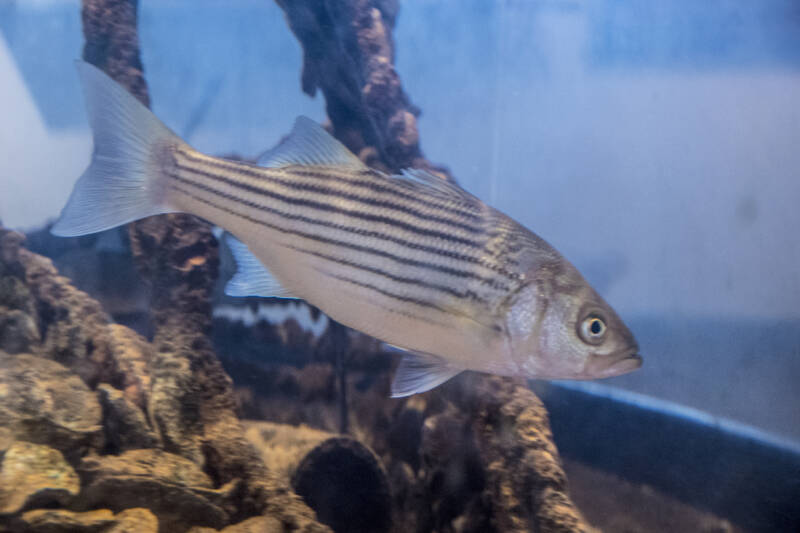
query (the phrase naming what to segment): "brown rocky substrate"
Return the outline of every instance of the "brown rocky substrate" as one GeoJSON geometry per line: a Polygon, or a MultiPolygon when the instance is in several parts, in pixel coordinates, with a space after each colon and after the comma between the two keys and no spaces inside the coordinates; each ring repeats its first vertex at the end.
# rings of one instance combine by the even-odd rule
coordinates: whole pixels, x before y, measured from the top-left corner
{"type": "Polygon", "coordinates": [[[468,374],[434,391],[403,400],[389,399],[390,357],[369,340],[350,332],[342,370],[323,355],[335,352],[329,332],[318,339],[299,336],[317,344],[308,365],[267,364],[249,369],[251,385],[237,396],[247,415],[269,414],[272,421],[240,423],[233,408],[204,391],[203,383],[217,383],[225,397],[235,398],[231,382],[219,364],[193,365],[157,347],[126,327],[111,323],[98,304],[57,274],[49,260],[25,250],[19,233],[0,229],[0,317],[14,316],[0,332],[0,481],[0,523],[10,531],[323,531],[331,526],[337,531],[590,531],[568,498],[566,480],[550,435],[543,406],[524,385],[501,379],[468,374]],[[347,386],[349,435],[341,435],[340,378],[347,386]],[[154,413],[169,413],[168,433],[154,413]],[[237,465],[238,470],[221,471],[219,465],[237,465]]]}
{"type": "Polygon", "coordinates": [[[0,527],[14,531],[185,531],[194,526],[222,528],[262,514],[281,527],[274,531],[329,531],[314,518],[314,514],[283,480],[271,474],[246,438],[233,408],[231,381],[218,363],[192,366],[191,353],[182,359],[164,348],[158,349],[130,329],[112,323],[95,301],[74,287],[54,269],[50,261],[23,248],[23,235],[0,228],[0,486],[0,527]],[[231,399],[231,408],[221,405],[206,383],[218,384],[215,392],[231,399]]]}

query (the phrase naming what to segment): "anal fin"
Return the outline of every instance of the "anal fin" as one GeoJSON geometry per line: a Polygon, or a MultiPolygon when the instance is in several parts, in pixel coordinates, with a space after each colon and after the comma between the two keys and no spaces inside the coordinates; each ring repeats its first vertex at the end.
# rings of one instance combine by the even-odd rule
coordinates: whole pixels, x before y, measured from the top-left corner
{"type": "Polygon", "coordinates": [[[428,391],[445,382],[459,373],[464,369],[449,364],[443,359],[432,355],[419,352],[408,352],[403,357],[396,371],[392,385],[391,396],[395,398],[408,396],[428,391]]]}

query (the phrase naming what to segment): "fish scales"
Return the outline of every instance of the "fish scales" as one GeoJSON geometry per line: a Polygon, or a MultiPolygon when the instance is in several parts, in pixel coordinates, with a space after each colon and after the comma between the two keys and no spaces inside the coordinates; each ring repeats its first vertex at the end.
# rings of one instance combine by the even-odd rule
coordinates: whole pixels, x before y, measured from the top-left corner
{"type": "Polygon", "coordinates": [[[413,216],[417,220],[438,223],[456,230],[462,230],[465,234],[480,235],[486,230],[479,214],[464,210],[450,210],[451,217],[439,215],[447,204],[420,203],[427,208],[423,210],[413,204],[413,196],[402,194],[397,188],[387,187],[367,187],[367,193],[359,192],[356,188],[356,183],[361,184],[386,180],[387,176],[374,173],[367,174],[369,181],[361,180],[357,181],[334,168],[324,168],[314,172],[297,168],[284,168],[270,169],[266,175],[261,168],[245,165],[231,166],[229,161],[203,158],[197,160],[190,152],[180,152],[181,155],[196,163],[201,162],[223,170],[229,170],[237,175],[255,178],[253,182],[235,180],[231,183],[251,192],[270,194],[276,184],[293,192],[310,193],[319,193],[318,200],[324,203],[339,199],[356,201],[371,209],[384,209],[413,216]],[[270,184],[263,183],[265,176],[269,176],[270,184]],[[380,197],[389,195],[393,198],[389,200],[380,197]],[[467,218],[463,215],[474,215],[467,218]],[[476,222],[469,225],[468,221],[476,222]]]}
{"type": "MultiPolygon", "coordinates": [[[[446,212],[454,214],[468,221],[481,222],[482,216],[475,208],[474,202],[452,198],[444,200],[431,197],[420,196],[418,190],[408,190],[408,186],[400,187],[395,183],[385,181],[386,175],[371,169],[348,169],[344,171],[331,166],[322,171],[311,167],[295,166],[290,169],[278,167],[270,169],[274,176],[289,175],[298,182],[284,182],[288,186],[297,189],[315,186],[320,178],[339,185],[345,185],[348,189],[391,194],[399,201],[401,206],[409,210],[415,205],[433,209],[432,213],[446,212]],[[314,178],[311,180],[305,180],[301,178],[314,178]]],[[[223,168],[234,169],[240,174],[248,175],[257,179],[263,176],[262,172],[265,167],[252,166],[229,160],[213,158],[192,150],[180,150],[184,155],[197,161],[211,163],[223,168]]]]}
{"type": "MultiPolygon", "coordinates": [[[[468,236],[482,236],[485,232],[485,222],[476,214],[475,219],[479,224],[468,225],[459,220],[438,215],[435,209],[427,212],[414,208],[406,198],[396,199],[397,188],[385,187],[368,191],[364,194],[355,194],[345,175],[332,169],[319,168],[310,182],[301,180],[308,173],[301,171],[295,173],[294,168],[276,169],[261,168],[239,163],[204,156],[179,149],[175,154],[179,157],[177,164],[185,170],[196,170],[218,180],[247,192],[299,205],[308,205],[320,209],[333,211],[343,209],[332,202],[339,201],[351,201],[355,208],[348,214],[373,222],[388,222],[408,230],[468,245],[480,246],[481,242],[468,236]],[[415,224],[401,218],[390,218],[381,213],[384,208],[422,222],[415,224]],[[436,222],[448,227],[451,231],[429,228],[424,225],[430,222],[436,222]],[[462,231],[454,235],[453,230],[462,231]]],[[[386,181],[387,177],[372,175],[372,181],[386,181]]]]}
{"type": "MultiPolygon", "coordinates": [[[[408,198],[402,191],[403,184],[397,184],[393,187],[379,186],[372,188],[369,196],[352,194],[347,188],[332,189],[319,183],[329,181],[347,185],[348,177],[331,169],[320,169],[313,173],[314,183],[302,183],[295,184],[279,177],[287,175],[291,178],[307,175],[307,172],[293,168],[283,169],[266,169],[235,162],[212,158],[185,150],[179,150],[180,156],[189,158],[199,164],[217,168],[212,172],[197,166],[187,166],[185,161],[178,164],[186,170],[192,170],[208,178],[220,180],[247,193],[265,196],[290,204],[284,213],[290,212],[298,205],[336,212],[376,223],[383,223],[428,236],[438,237],[443,241],[427,247],[413,238],[405,239],[389,234],[384,238],[417,250],[425,250],[485,266],[502,277],[516,279],[518,274],[503,267],[504,263],[488,253],[486,247],[487,235],[496,240],[497,232],[486,232],[491,223],[485,219],[498,214],[477,200],[462,204],[464,208],[458,214],[469,214],[473,220],[481,220],[480,225],[467,226],[463,223],[410,208],[403,203],[408,198]],[[412,218],[423,219],[423,224],[413,224],[401,218],[390,218],[380,213],[374,213],[377,208],[387,208],[412,218]],[[333,202],[341,199],[350,200],[356,205],[347,212],[333,202]],[[453,234],[452,228],[461,228],[470,234],[480,236],[472,239],[453,234]],[[320,193],[316,195],[289,196],[283,187],[303,193],[320,193]],[[442,229],[432,229],[423,225],[432,221],[440,222],[442,229]],[[456,249],[451,243],[464,244],[465,248],[456,249]],[[398,203],[395,198],[399,193],[404,198],[398,203]],[[472,251],[470,255],[459,253],[465,250],[472,251]],[[379,197],[388,195],[392,199],[388,200],[379,197]],[[243,175],[253,180],[242,180],[243,175]],[[471,207],[470,213],[464,210],[471,207]]],[[[362,226],[349,228],[361,236],[378,234],[362,226]]],[[[391,181],[385,176],[373,172],[369,174],[374,182],[391,181]]],[[[495,285],[499,282],[489,279],[487,283],[495,285]]],[[[359,185],[369,183],[362,180],[359,185]]]]}
{"type": "MultiPolygon", "coordinates": [[[[252,218],[249,215],[238,213],[219,204],[196,195],[192,192],[179,186],[171,185],[172,189],[183,194],[188,198],[210,208],[244,220],[251,223],[293,235],[305,238],[313,238],[313,235],[290,230],[283,229],[260,220],[252,218]]],[[[418,313],[411,313],[395,307],[382,307],[387,312],[401,315],[417,320],[420,318],[418,313]]],[[[378,292],[382,292],[379,288],[348,278],[341,276],[331,275],[331,277],[367,288],[372,288],[378,292]]],[[[310,253],[310,251],[301,249],[295,246],[288,245],[287,248],[305,253],[310,253]]],[[[333,245],[344,245],[341,242],[318,239],[333,245]]],[[[437,308],[436,306],[417,301],[421,307],[437,308]]],[[[442,322],[428,318],[429,321],[439,326],[447,325],[442,322]]],[[[399,296],[395,298],[402,300],[410,301],[410,299],[399,296]]],[[[396,258],[401,262],[408,264],[415,264],[404,261],[400,258],[396,258]]]]}
{"type": "MultiPolygon", "coordinates": [[[[412,259],[405,256],[392,254],[379,249],[371,248],[358,244],[324,237],[318,234],[303,232],[275,225],[226,208],[222,204],[211,202],[193,193],[187,189],[174,185],[169,186],[183,194],[212,208],[221,210],[229,214],[280,232],[320,241],[358,252],[364,252],[384,257],[405,265],[416,266],[437,271],[460,278],[475,279],[495,288],[505,289],[490,278],[480,276],[465,270],[456,269],[434,263],[412,259]]],[[[264,207],[243,198],[227,195],[201,184],[193,184],[197,187],[210,193],[256,209],[272,211],[272,209],[264,207]]],[[[299,215],[277,211],[278,216],[288,219],[299,219],[311,223],[326,226],[326,222],[307,218],[299,215]]],[[[172,178],[179,181],[184,181],[179,175],[171,174],[172,178]]],[[[391,240],[390,236],[374,233],[379,236],[391,240]]],[[[447,257],[452,257],[456,254],[448,254],[447,257]]],[[[461,257],[465,260],[472,259],[468,257],[461,257]]],[[[408,245],[412,246],[407,241],[403,241],[408,245]]],[[[373,232],[365,232],[366,235],[373,232]]],[[[333,227],[339,228],[338,224],[333,227]]]]}
{"type": "MultiPolygon", "coordinates": [[[[366,265],[292,245],[286,245],[288,248],[323,259],[342,264],[389,278],[400,283],[416,285],[446,293],[459,298],[467,298],[480,301],[480,297],[474,291],[467,291],[457,290],[449,286],[434,284],[421,279],[401,276],[366,265]]],[[[252,218],[232,210],[226,209],[220,204],[202,198],[188,190],[177,186],[171,186],[175,191],[202,203],[211,208],[244,219],[251,223],[265,225],[275,230],[302,236],[311,239],[322,240],[312,234],[293,231],[252,218]]],[[[376,254],[396,261],[405,265],[418,266],[461,277],[472,277],[502,291],[503,286],[497,287],[490,279],[471,276],[469,272],[442,268],[435,264],[409,261],[400,257],[382,253],[378,250],[361,247],[357,247],[357,251],[376,254]]],[[[347,243],[340,241],[324,240],[327,244],[353,249],[354,247],[346,247],[347,243]]],[[[258,207],[242,199],[233,199],[252,207],[258,207]]],[[[213,194],[222,194],[203,186],[200,188],[213,194]]],[[[176,175],[172,175],[174,180],[186,181],[176,175]]],[[[262,205],[259,209],[265,209],[262,205]]],[[[208,216],[214,216],[210,212],[208,216]]]]}
{"type": "MultiPolygon", "coordinates": [[[[218,191],[184,191],[179,203],[189,200],[184,208],[227,228],[240,237],[291,291],[301,297],[315,294],[315,304],[328,314],[345,324],[398,345],[420,350],[435,350],[457,359],[468,356],[475,349],[486,349],[491,340],[485,335],[463,335],[463,321],[472,321],[478,303],[415,284],[402,283],[392,278],[391,272],[405,272],[407,277],[416,276],[419,283],[426,283],[435,272],[440,276],[438,285],[449,284],[448,290],[463,287],[464,280],[441,272],[446,265],[438,262],[431,265],[419,260],[395,261],[403,256],[395,251],[386,251],[379,245],[358,245],[341,240],[342,231],[309,231],[285,225],[284,216],[269,215],[260,205],[252,206],[240,199],[227,199],[218,191]],[[348,265],[341,253],[344,244],[352,244],[350,251],[359,246],[358,258],[370,266],[369,270],[348,265]],[[335,261],[320,261],[320,254],[313,256],[308,252],[325,250],[335,261]],[[267,226],[273,230],[272,237],[256,230],[267,226]],[[415,331],[416,335],[409,340],[407,331],[415,331]],[[259,234],[260,241],[255,241],[249,236],[259,234]],[[309,256],[314,258],[313,264],[309,265],[309,256]]],[[[464,269],[449,268],[452,272],[467,273],[464,269]]],[[[481,281],[471,279],[472,285],[481,281]]],[[[306,223],[299,228],[314,225],[306,223]]]]}
{"type": "MultiPolygon", "coordinates": [[[[451,237],[454,227],[465,226],[459,221],[449,225],[440,215],[437,222],[447,230],[431,229],[431,214],[405,209],[392,188],[370,189],[353,194],[343,173],[328,173],[323,169],[317,169],[312,183],[299,182],[300,188],[287,184],[286,176],[293,177],[291,169],[273,170],[218,160],[190,152],[186,148],[174,150],[176,173],[171,176],[196,190],[196,194],[208,200],[207,207],[211,207],[222,198],[229,202],[227,214],[236,216],[249,213],[251,218],[268,224],[279,232],[294,231],[317,243],[311,247],[301,247],[287,243],[283,245],[321,260],[349,267],[359,274],[335,278],[372,287],[381,294],[406,302],[437,307],[430,293],[490,306],[492,300],[503,296],[510,280],[492,267],[483,249],[488,235],[484,228],[473,225],[463,233],[473,235],[472,239],[451,237]],[[351,253],[356,243],[359,261],[344,257],[343,251],[351,253]],[[464,289],[464,277],[470,278],[480,289],[464,289]],[[410,255],[423,259],[411,263],[397,260],[410,255]],[[378,207],[395,216],[375,214],[378,207]],[[327,186],[328,178],[337,185],[335,189],[327,186]],[[358,277],[374,278],[372,285],[358,277]],[[321,237],[328,237],[326,242],[319,246],[321,237]],[[335,205],[346,201],[347,208],[335,205]],[[418,277],[410,276],[416,269],[418,277]],[[422,228],[420,220],[429,226],[422,228]],[[422,295],[415,288],[426,291],[422,295]]],[[[238,222],[214,220],[218,213],[200,213],[226,227],[235,227],[238,222]]],[[[181,201],[179,196],[175,201],[178,206],[181,201]]]]}

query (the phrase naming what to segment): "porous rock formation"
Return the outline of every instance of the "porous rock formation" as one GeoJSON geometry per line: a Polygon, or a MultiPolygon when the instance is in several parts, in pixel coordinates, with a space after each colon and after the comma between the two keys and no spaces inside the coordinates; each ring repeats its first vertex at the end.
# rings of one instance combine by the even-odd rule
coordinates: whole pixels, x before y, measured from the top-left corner
{"type": "Polygon", "coordinates": [[[13,531],[183,531],[195,526],[221,528],[261,515],[288,531],[328,531],[314,517],[314,512],[279,479],[270,474],[254,448],[249,444],[232,408],[225,410],[208,390],[208,383],[222,384],[211,390],[233,399],[230,381],[218,363],[193,366],[162,355],[157,348],[126,327],[113,324],[94,300],[70,285],[69,280],[58,275],[50,260],[24,249],[22,234],[0,228],[0,317],[15,316],[16,323],[32,324],[34,328],[5,328],[0,335],[5,350],[0,353],[0,526],[13,531]],[[178,446],[164,436],[181,435],[194,445],[178,446]],[[155,414],[169,412],[168,433],[155,414]],[[214,413],[198,419],[197,412],[214,413]]]}
{"type": "MultiPolygon", "coordinates": [[[[432,391],[404,399],[389,399],[391,367],[377,363],[391,361],[389,354],[349,352],[347,359],[347,391],[351,436],[375,452],[390,484],[391,527],[374,531],[406,532],[411,531],[496,532],[516,531],[559,532],[593,532],[569,498],[568,483],[550,432],[545,407],[523,382],[471,373],[466,373],[432,391]]],[[[261,366],[231,367],[235,382],[241,370],[248,372],[251,381],[263,376],[264,387],[248,385],[246,395],[242,395],[243,408],[251,417],[267,417],[285,422],[313,424],[318,430],[301,427],[281,436],[287,426],[273,423],[248,423],[247,437],[260,449],[268,464],[281,465],[282,474],[292,483],[297,462],[294,453],[302,455],[318,440],[330,439],[339,426],[337,400],[317,396],[318,380],[296,380],[297,397],[315,397],[313,414],[271,385],[286,366],[266,362],[261,366]]]]}

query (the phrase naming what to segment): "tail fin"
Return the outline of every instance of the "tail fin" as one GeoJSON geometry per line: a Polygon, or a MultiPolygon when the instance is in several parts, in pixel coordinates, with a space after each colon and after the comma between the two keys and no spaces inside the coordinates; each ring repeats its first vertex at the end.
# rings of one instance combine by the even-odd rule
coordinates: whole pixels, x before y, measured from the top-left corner
{"type": "Polygon", "coordinates": [[[94,149],[90,165],[75,185],[71,195],[58,220],[51,230],[53,234],[61,236],[74,236],[97,232],[153,215],[173,211],[164,202],[158,163],[158,149],[168,143],[182,142],[141,103],[97,68],[83,61],[77,61],[76,66],[82,82],[90,124],[93,131],[94,149]]]}

